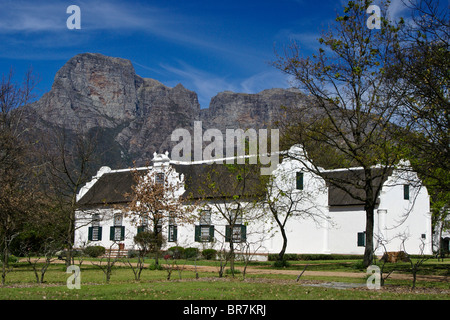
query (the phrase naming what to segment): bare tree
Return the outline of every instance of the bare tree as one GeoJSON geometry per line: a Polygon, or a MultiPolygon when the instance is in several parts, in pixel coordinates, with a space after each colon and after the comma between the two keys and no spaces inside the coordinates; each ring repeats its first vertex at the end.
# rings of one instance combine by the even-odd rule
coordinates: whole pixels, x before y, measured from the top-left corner
{"type": "Polygon", "coordinates": [[[25,255],[28,263],[32,268],[34,272],[37,284],[42,284],[44,281],[44,277],[47,270],[51,263],[56,259],[55,254],[59,249],[60,241],[59,243],[58,239],[47,238],[46,241],[41,244],[37,250],[33,250],[33,245],[27,241],[21,243],[22,251],[25,255]]]}
{"type": "Polygon", "coordinates": [[[135,280],[139,281],[142,271],[145,267],[145,259],[149,253],[153,253],[157,254],[160,249],[165,241],[165,240],[160,232],[156,237],[152,231],[141,231],[134,237],[134,241],[138,248],[138,257],[137,255],[138,260],[136,266],[133,266],[129,260],[128,262],[135,276],[135,280]]]}
{"type": "MultiPolygon", "coordinates": [[[[41,140],[40,168],[41,184],[45,191],[48,198],[53,204],[54,210],[60,214],[66,227],[66,232],[63,236],[63,240],[66,251],[66,265],[68,266],[74,263],[73,254],[74,235],[76,226],[75,219],[75,214],[77,210],[83,211],[77,202],[77,196],[82,187],[90,180],[94,171],[95,157],[96,136],[82,131],[78,132],[73,132],[69,131],[64,128],[54,128],[49,130],[48,134],[41,140]]],[[[81,223],[78,227],[82,227],[81,223]]]]}
{"type": "MultiPolygon", "coordinates": [[[[413,276],[412,285],[412,286],[411,290],[415,289],[417,277],[417,273],[424,262],[425,262],[431,258],[431,256],[427,255],[424,254],[424,250],[426,246],[424,240],[425,239],[421,239],[420,249],[420,253],[417,257],[415,263],[408,255],[408,260],[410,264],[412,276],[413,276]]],[[[405,246],[405,241],[407,240],[407,236],[403,235],[403,240],[401,245],[403,249],[403,252],[407,253],[405,246]]]]}
{"type": "Polygon", "coordinates": [[[283,262],[288,242],[286,230],[286,225],[296,219],[305,219],[313,221],[319,225],[330,219],[323,213],[326,212],[319,202],[320,196],[324,194],[326,186],[322,179],[313,175],[299,165],[300,162],[294,160],[288,156],[280,167],[276,169],[267,184],[267,193],[266,204],[281,233],[283,240],[283,244],[276,261],[283,262]]]}
{"type": "Polygon", "coordinates": [[[112,273],[112,271],[116,263],[121,259],[118,255],[114,254],[112,248],[116,245],[116,241],[112,241],[114,242],[110,245],[109,250],[106,250],[105,254],[96,262],[93,261],[92,264],[98,267],[104,272],[105,276],[106,283],[109,283],[112,273]]]}
{"type": "MultiPolygon", "coordinates": [[[[135,183],[132,187],[131,200],[128,206],[121,208],[125,215],[129,217],[133,223],[139,227],[140,231],[150,231],[155,239],[155,243],[162,231],[163,222],[171,220],[179,224],[194,222],[191,214],[195,206],[192,204],[187,204],[181,196],[184,192],[184,180],[175,171],[170,165],[164,165],[159,167],[155,167],[150,171],[133,169],[133,174],[135,183]]],[[[158,253],[154,262],[158,265],[158,253]]]]}
{"type": "MultiPolygon", "coordinates": [[[[236,247],[240,244],[245,243],[251,234],[259,231],[247,228],[250,221],[255,222],[261,221],[265,214],[263,209],[262,211],[261,200],[265,197],[263,183],[265,176],[259,175],[259,166],[246,164],[228,164],[226,165],[213,163],[208,166],[202,181],[198,188],[198,192],[201,198],[206,201],[211,210],[209,210],[211,214],[217,216],[219,221],[225,222],[225,232],[218,230],[217,231],[228,245],[229,250],[222,250],[226,259],[225,266],[229,261],[231,271],[234,277],[234,269],[235,253],[236,247]]],[[[223,272],[223,263],[220,271],[223,272]]]]}
{"type": "Polygon", "coordinates": [[[35,203],[34,199],[36,190],[35,185],[26,182],[30,180],[31,172],[31,167],[28,161],[29,152],[29,146],[23,138],[24,128],[21,123],[23,114],[23,107],[32,100],[32,91],[36,82],[31,70],[27,72],[24,78],[23,83],[19,84],[13,81],[13,74],[12,69],[7,76],[3,75],[0,84],[0,243],[2,270],[2,285],[5,283],[6,275],[9,270],[8,262],[10,253],[10,246],[12,241],[21,231],[21,226],[26,220],[27,215],[35,203]]]}

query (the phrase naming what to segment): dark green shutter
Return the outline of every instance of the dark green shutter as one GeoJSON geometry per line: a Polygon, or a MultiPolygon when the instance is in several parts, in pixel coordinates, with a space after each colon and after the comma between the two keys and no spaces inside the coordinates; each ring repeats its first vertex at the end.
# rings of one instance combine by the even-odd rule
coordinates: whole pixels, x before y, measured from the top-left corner
{"type": "Polygon", "coordinates": [[[98,229],[98,239],[96,240],[101,241],[102,239],[102,227],[97,227],[98,229]]]}
{"type": "Polygon", "coordinates": [[[245,242],[246,240],[246,230],[247,226],[245,225],[241,225],[241,242],[245,242]]]}
{"type": "Polygon", "coordinates": [[[410,186],[408,185],[404,185],[404,200],[409,200],[410,198],[410,186]]]}
{"type": "Polygon", "coordinates": [[[138,226],[137,229],[137,234],[141,233],[141,232],[145,231],[145,226],[138,226]]]}
{"type": "Polygon", "coordinates": [[[93,227],[89,227],[88,230],[88,240],[91,241],[92,241],[93,231],[93,227]]]}
{"type": "Polygon", "coordinates": [[[301,172],[297,172],[296,175],[296,189],[299,190],[303,190],[303,173],[301,172]]]}
{"type": "Polygon", "coordinates": [[[365,246],[365,232],[359,232],[357,236],[357,245],[360,246],[365,246]]]}
{"type": "Polygon", "coordinates": [[[114,241],[114,234],[115,228],[116,227],[112,226],[110,228],[110,240],[113,241],[114,241]]]}
{"type": "Polygon", "coordinates": [[[121,227],[121,232],[120,241],[123,241],[125,238],[125,226],[121,226],[120,229],[121,227]]]}
{"type": "Polygon", "coordinates": [[[231,226],[229,225],[227,225],[225,231],[225,240],[226,242],[230,242],[231,238],[231,226]]]}
{"type": "Polygon", "coordinates": [[[201,232],[200,226],[196,225],[195,228],[195,235],[194,240],[197,242],[201,242],[200,236],[201,232]]]}
{"type": "Polygon", "coordinates": [[[209,242],[213,242],[214,240],[214,227],[215,226],[211,225],[209,231],[209,242]]]}
{"type": "Polygon", "coordinates": [[[171,225],[170,228],[172,228],[172,241],[175,242],[177,241],[177,226],[173,225],[171,225]]]}

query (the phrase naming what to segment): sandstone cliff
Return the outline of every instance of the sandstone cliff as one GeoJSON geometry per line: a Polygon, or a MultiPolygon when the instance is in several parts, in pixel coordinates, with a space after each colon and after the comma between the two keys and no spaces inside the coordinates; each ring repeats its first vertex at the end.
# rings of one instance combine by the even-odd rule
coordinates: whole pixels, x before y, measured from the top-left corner
{"type": "Polygon", "coordinates": [[[163,152],[171,149],[170,135],[175,128],[183,128],[192,130],[194,121],[199,120],[203,121],[203,129],[214,128],[222,130],[229,128],[261,128],[270,124],[281,105],[293,105],[305,102],[305,97],[294,90],[274,89],[265,90],[257,94],[250,94],[223,92],[212,98],[209,109],[200,109],[196,93],[185,88],[180,84],[172,88],[168,87],[156,80],[144,78],[137,75],[131,62],[125,59],[108,57],[101,54],[83,53],[72,58],[56,73],[52,89],[38,101],[27,107],[28,125],[33,128],[34,135],[48,127],[64,127],[69,132],[98,132],[99,150],[102,150],[101,164],[116,167],[123,167],[131,165],[133,161],[142,164],[151,159],[154,151],[163,152]]]}

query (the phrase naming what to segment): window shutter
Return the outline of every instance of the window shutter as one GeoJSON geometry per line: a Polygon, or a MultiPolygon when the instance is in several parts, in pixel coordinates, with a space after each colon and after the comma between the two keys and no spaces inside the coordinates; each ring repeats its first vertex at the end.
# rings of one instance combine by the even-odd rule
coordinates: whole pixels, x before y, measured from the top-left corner
{"type": "Polygon", "coordinates": [[[102,239],[102,227],[97,227],[98,229],[98,239],[96,240],[101,241],[102,239]]]}
{"type": "Polygon", "coordinates": [[[172,232],[172,239],[169,240],[172,242],[176,242],[177,240],[177,226],[175,225],[170,225],[169,227],[169,231],[171,228],[172,232]]]}
{"type": "Polygon", "coordinates": [[[110,228],[110,240],[113,241],[114,241],[115,229],[114,225],[113,227],[112,225],[110,228]]]}
{"type": "Polygon", "coordinates": [[[213,242],[214,240],[214,227],[215,226],[211,225],[209,231],[209,242],[213,242]]]}
{"type": "Polygon", "coordinates": [[[301,172],[297,172],[296,175],[296,189],[299,190],[303,190],[303,178],[304,174],[301,172]]]}
{"type": "Polygon", "coordinates": [[[125,238],[125,226],[121,226],[120,229],[121,227],[120,241],[123,241],[125,238]]]}
{"type": "Polygon", "coordinates": [[[410,198],[410,186],[408,185],[404,185],[404,200],[409,200],[410,198]]]}
{"type": "Polygon", "coordinates": [[[93,231],[93,227],[89,227],[88,230],[88,240],[91,241],[92,241],[93,231]]]}
{"type": "Polygon", "coordinates": [[[198,225],[196,225],[195,228],[195,239],[193,239],[197,242],[201,242],[200,236],[201,232],[200,226],[198,225]]]}
{"type": "Polygon", "coordinates": [[[145,229],[145,227],[141,225],[142,226],[138,226],[137,229],[137,234],[138,234],[144,231],[145,229]]]}
{"type": "Polygon", "coordinates": [[[365,245],[365,232],[359,232],[357,236],[357,245],[360,246],[364,247],[365,245]]]}
{"type": "Polygon", "coordinates": [[[229,225],[227,225],[225,231],[225,240],[226,242],[230,242],[231,238],[231,226],[229,225]]]}
{"type": "Polygon", "coordinates": [[[245,225],[241,225],[241,242],[246,242],[246,230],[247,226],[245,225]]]}

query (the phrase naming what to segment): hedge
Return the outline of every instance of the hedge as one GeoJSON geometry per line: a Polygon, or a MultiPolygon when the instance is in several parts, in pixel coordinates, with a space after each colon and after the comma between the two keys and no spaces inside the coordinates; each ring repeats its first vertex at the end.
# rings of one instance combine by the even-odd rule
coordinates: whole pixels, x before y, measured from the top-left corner
{"type": "MultiPolygon", "coordinates": [[[[284,255],[284,260],[299,261],[303,261],[324,260],[356,260],[363,259],[363,255],[353,255],[331,254],[294,254],[288,253],[284,255]]],[[[269,254],[268,256],[268,260],[271,261],[276,261],[278,258],[278,254],[269,254]]]]}

